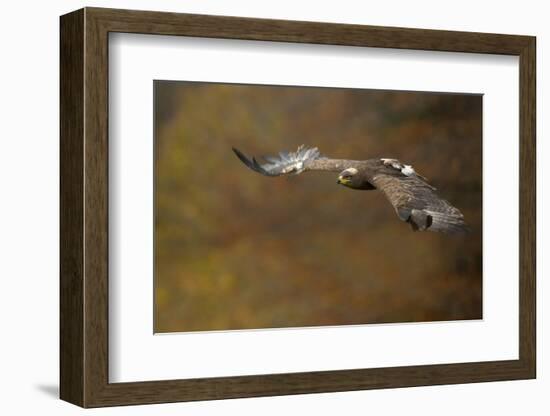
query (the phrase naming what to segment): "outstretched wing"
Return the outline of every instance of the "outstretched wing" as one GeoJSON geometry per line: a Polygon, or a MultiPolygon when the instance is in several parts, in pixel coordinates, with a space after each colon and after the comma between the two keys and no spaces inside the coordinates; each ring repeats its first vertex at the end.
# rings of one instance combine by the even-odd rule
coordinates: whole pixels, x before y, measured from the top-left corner
{"type": "Polygon", "coordinates": [[[427,183],[426,179],[415,172],[411,167],[403,172],[401,168],[389,165],[386,161],[382,160],[383,167],[372,179],[373,184],[386,195],[401,220],[410,223],[414,230],[427,230],[448,233],[464,233],[469,231],[462,213],[448,202],[437,195],[434,187],[427,183]]]}
{"type": "Polygon", "coordinates": [[[331,171],[341,171],[349,167],[357,165],[362,162],[348,160],[332,159],[326,158],[322,156],[317,148],[306,148],[302,145],[294,152],[280,152],[278,156],[265,156],[259,162],[255,157],[249,158],[236,148],[232,148],[234,152],[241,161],[249,168],[263,175],[270,176],[278,176],[288,174],[298,174],[308,170],[331,171]]]}

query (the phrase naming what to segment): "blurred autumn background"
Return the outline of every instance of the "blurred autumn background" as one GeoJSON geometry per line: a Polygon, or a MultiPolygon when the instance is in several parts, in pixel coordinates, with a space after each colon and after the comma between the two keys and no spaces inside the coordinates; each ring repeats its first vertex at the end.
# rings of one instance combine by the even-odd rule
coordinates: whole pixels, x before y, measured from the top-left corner
{"type": "Polygon", "coordinates": [[[400,322],[478,319],[482,318],[482,96],[474,95],[367,90],[155,81],[155,332],[168,332],[400,322]],[[247,169],[230,150],[233,145],[249,155],[275,154],[282,150],[295,150],[298,145],[317,146],[326,157],[358,159],[389,157],[410,164],[439,189],[438,193],[461,210],[473,232],[463,236],[416,232],[399,220],[389,203],[379,191],[354,191],[336,184],[337,173],[309,172],[298,176],[267,178],[247,169]]]}

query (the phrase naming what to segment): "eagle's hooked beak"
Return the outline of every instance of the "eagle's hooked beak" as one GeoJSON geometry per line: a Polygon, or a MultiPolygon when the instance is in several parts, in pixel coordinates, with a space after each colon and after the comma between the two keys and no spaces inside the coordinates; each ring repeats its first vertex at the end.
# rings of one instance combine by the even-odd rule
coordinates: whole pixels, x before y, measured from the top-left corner
{"type": "Polygon", "coordinates": [[[339,176],[337,180],[337,184],[340,184],[345,185],[349,183],[350,181],[349,179],[345,178],[344,178],[341,176],[339,176]]]}

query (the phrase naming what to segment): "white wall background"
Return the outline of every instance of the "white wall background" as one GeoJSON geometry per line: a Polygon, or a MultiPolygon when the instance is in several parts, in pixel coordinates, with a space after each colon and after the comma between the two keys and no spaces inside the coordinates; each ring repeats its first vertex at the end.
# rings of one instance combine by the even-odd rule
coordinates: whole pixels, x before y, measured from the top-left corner
{"type": "Polygon", "coordinates": [[[544,415],[550,410],[550,363],[544,354],[550,330],[542,330],[550,310],[544,305],[550,287],[544,280],[549,262],[543,258],[543,249],[550,236],[550,227],[541,214],[549,209],[548,192],[542,193],[550,171],[542,165],[550,159],[550,146],[545,141],[544,131],[545,103],[550,97],[550,88],[545,63],[550,55],[550,29],[545,2],[532,0],[514,1],[391,1],[367,3],[349,0],[305,2],[283,0],[264,2],[233,0],[222,3],[214,0],[159,0],[81,1],[55,0],[44,2],[21,1],[3,4],[0,20],[2,50],[0,102],[1,109],[0,138],[0,178],[2,201],[0,205],[0,314],[3,332],[0,347],[0,408],[3,414],[79,414],[83,410],[58,400],[58,198],[59,152],[58,141],[59,37],[58,16],[84,6],[95,6],[272,18],[536,35],[538,44],[538,213],[538,341],[539,355],[538,380],[295,396],[89,410],[87,414],[188,414],[199,415],[228,414],[351,414],[420,414],[424,415],[515,414],[544,415]]]}

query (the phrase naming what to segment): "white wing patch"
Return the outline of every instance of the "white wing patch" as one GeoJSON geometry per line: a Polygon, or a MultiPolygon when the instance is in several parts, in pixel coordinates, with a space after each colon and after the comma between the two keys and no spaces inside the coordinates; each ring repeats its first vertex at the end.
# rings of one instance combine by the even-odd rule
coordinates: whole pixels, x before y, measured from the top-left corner
{"type": "Polygon", "coordinates": [[[430,187],[432,190],[436,190],[436,188],[429,184],[427,178],[417,173],[413,167],[409,165],[402,164],[399,160],[395,159],[387,158],[381,158],[382,163],[386,166],[389,166],[400,171],[404,175],[408,177],[415,177],[419,178],[424,181],[426,185],[430,187]]]}
{"type": "Polygon", "coordinates": [[[387,158],[381,158],[381,160],[385,166],[390,166],[395,169],[401,171],[404,175],[409,176],[416,174],[415,170],[414,169],[411,165],[406,165],[402,164],[399,160],[395,159],[387,158]]]}
{"type": "Polygon", "coordinates": [[[404,166],[401,170],[402,173],[407,176],[410,176],[416,173],[412,166],[410,165],[404,165],[404,166]]]}
{"type": "Polygon", "coordinates": [[[289,161],[294,164],[292,164],[283,169],[282,172],[284,174],[288,173],[295,172],[299,173],[303,171],[303,162],[301,161],[296,161],[298,162],[289,161]]]}
{"type": "Polygon", "coordinates": [[[233,148],[234,152],[241,161],[249,168],[261,174],[268,176],[277,176],[285,174],[298,174],[304,171],[308,162],[323,158],[317,148],[306,148],[302,145],[294,152],[280,152],[278,156],[267,156],[263,157],[264,161],[259,161],[254,158],[250,159],[237,149],[233,148]]]}
{"type": "Polygon", "coordinates": [[[298,174],[304,171],[304,162],[315,159],[320,157],[320,151],[316,148],[307,148],[303,145],[300,145],[296,152],[279,152],[279,160],[268,160],[269,164],[263,166],[266,170],[271,169],[275,170],[280,166],[282,169],[280,174],[286,174],[291,173],[298,174]]]}

